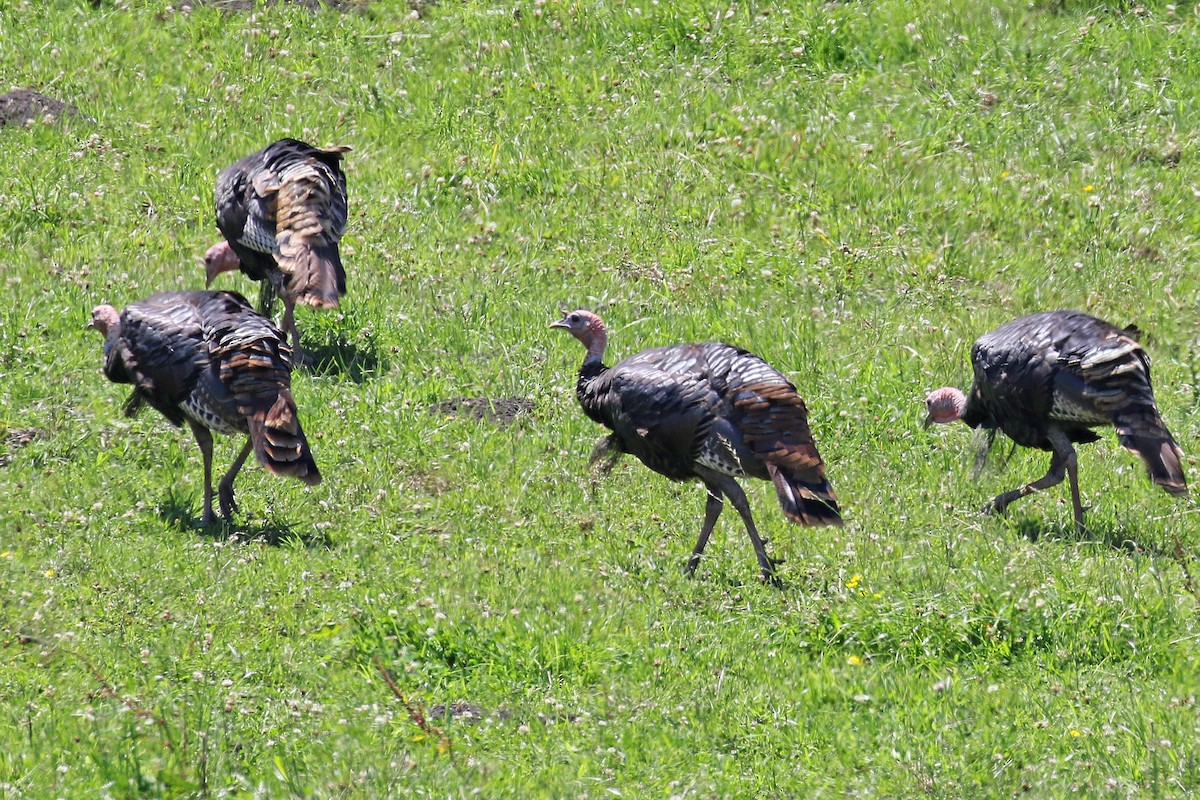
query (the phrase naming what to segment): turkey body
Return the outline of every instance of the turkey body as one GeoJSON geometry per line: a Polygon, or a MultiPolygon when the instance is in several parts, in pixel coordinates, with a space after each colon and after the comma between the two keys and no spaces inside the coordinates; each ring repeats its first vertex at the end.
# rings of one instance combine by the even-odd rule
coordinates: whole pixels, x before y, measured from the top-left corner
{"type": "Polygon", "coordinates": [[[599,450],[633,455],[650,469],[673,480],[699,480],[708,488],[709,498],[700,537],[686,570],[690,575],[695,569],[727,496],[740,513],[751,537],[764,578],[773,579],[775,562],[768,557],[753,522],[747,500],[735,478],[748,477],[772,481],[785,516],[796,523],[810,525],[841,524],[839,508],[809,428],[805,403],[789,380],[762,359],[741,348],[721,343],[682,344],[644,350],[608,368],[603,363],[603,322],[589,312],[579,311],[568,314],[553,326],[568,328],[590,348],[576,385],[576,396],[586,415],[612,431],[599,450]]]}
{"type": "Polygon", "coordinates": [[[215,522],[211,476],[212,433],[248,435],[246,444],[220,485],[221,514],[229,519],[234,509],[233,481],[250,451],[270,472],[296,478],[312,486],[322,480],[298,418],[297,406],[290,392],[291,352],[280,330],[269,320],[255,312],[243,297],[233,292],[179,291],[156,294],[127,306],[119,314],[110,306],[99,306],[93,313],[93,325],[105,335],[104,374],[113,382],[133,385],[133,392],[125,406],[126,416],[134,416],[144,404],[155,408],[177,427],[187,422],[203,453],[205,473],[204,523],[215,522]]]}
{"type": "Polygon", "coordinates": [[[209,281],[217,273],[236,266],[250,278],[263,284],[261,310],[268,314],[271,301],[277,293],[285,302],[284,328],[293,334],[293,345],[298,347],[299,335],[294,323],[294,308],[297,303],[320,308],[336,308],[346,291],[346,277],[338,244],[347,224],[348,208],[346,177],[339,164],[348,147],[320,149],[294,139],[282,139],[255,153],[247,155],[219,173],[214,191],[217,225],[237,259],[218,260],[209,252],[209,281]]]}
{"type": "Polygon", "coordinates": [[[972,346],[973,383],[959,417],[971,427],[998,429],[1019,445],[1052,452],[1051,470],[1040,480],[996,497],[986,510],[1003,512],[1011,501],[1061,482],[1065,473],[1070,479],[1077,526],[1083,528],[1083,509],[1078,490],[1074,444],[1098,440],[1094,427],[1114,426],[1120,445],[1142,457],[1151,480],[1173,494],[1186,494],[1187,488],[1181,465],[1182,452],[1161,419],[1152,389],[1149,356],[1137,339],[1136,328],[1124,329],[1078,311],[1049,311],[1018,318],[980,337],[972,346]]]}

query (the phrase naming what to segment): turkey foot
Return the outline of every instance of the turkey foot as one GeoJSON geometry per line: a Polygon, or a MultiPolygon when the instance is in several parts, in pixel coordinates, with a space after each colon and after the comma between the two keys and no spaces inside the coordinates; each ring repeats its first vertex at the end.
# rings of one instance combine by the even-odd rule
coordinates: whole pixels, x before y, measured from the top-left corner
{"type": "Polygon", "coordinates": [[[233,485],[236,477],[252,449],[252,440],[248,438],[245,445],[232,465],[220,482],[218,489],[219,500],[222,516],[227,520],[231,520],[233,512],[237,510],[237,505],[234,499],[233,485]]]}
{"type": "Polygon", "coordinates": [[[761,575],[762,581],[767,584],[776,588],[783,588],[783,583],[775,568],[785,563],[785,559],[767,556],[767,561],[769,566],[763,568],[761,575]]]}
{"type": "Polygon", "coordinates": [[[301,349],[298,344],[293,348],[292,363],[294,368],[311,369],[316,366],[315,360],[308,352],[301,349]]]}
{"type": "Polygon", "coordinates": [[[1005,495],[1000,495],[989,501],[985,505],[981,507],[979,513],[985,515],[1005,516],[1007,512],[1007,508],[1012,499],[1005,499],[1005,495]]]}
{"type": "Polygon", "coordinates": [[[226,485],[223,481],[219,488],[219,503],[221,511],[221,516],[227,521],[231,520],[233,514],[238,508],[237,504],[234,499],[234,494],[232,484],[226,485]]]}

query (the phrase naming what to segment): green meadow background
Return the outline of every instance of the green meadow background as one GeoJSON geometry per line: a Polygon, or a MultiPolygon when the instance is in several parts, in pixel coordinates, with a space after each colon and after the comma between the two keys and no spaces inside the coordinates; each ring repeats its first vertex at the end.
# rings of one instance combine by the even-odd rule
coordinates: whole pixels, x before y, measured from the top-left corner
{"type": "MultiPolygon", "coordinates": [[[[29,87],[79,108],[56,121],[0,128],[0,798],[107,797],[749,798],[1190,797],[1200,786],[1195,504],[1159,492],[1110,434],[1079,454],[1092,538],[1074,537],[1066,487],[1017,503],[1005,519],[975,513],[993,495],[1043,474],[1048,456],[998,445],[977,481],[969,477],[977,444],[964,426],[920,430],[927,390],[970,382],[969,343],[995,325],[1037,309],[1076,308],[1147,331],[1159,405],[1194,474],[1200,434],[1200,354],[1197,347],[1200,23],[1192,5],[1060,2],[729,2],[614,0],[277,5],[0,0],[0,91],[29,87]],[[216,240],[211,190],[218,169],[281,136],[346,146],[352,218],[342,245],[350,287],[340,313],[299,312],[305,346],[319,357],[292,385],[325,482],[311,490],[248,465],[237,484],[241,510],[231,527],[200,528],[201,461],[193,440],[152,413],[123,418],[124,389],[103,379],[100,337],[84,329],[91,307],[204,284],[200,256],[216,240]],[[783,589],[762,585],[741,521],[727,511],[693,580],[681,574],[703,517],[703,489],[666,481],[630,460],[600,479],[586,465],[599,428],[580,413],[572,392],[583,349],[549,324],[563,307],[598,309],[610,324],[610,362],[655,344],[722,339],[758,352],[797,383],[847,520],[844,529],[802,529],[783,520],[769,484],[747,485],[756,519],[782,565],[783,589]]],[[[217,284],[255,296],[258,287],[231,273],[217,284]]],[[[224,438],[217,447],[221,471],[241,444],[224,438]]]]}

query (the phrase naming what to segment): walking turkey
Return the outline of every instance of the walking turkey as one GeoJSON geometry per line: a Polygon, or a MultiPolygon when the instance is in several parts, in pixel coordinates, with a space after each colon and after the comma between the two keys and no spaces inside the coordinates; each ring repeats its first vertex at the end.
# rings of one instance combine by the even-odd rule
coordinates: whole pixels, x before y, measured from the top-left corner
{"type": "Polygon", "coordinates": [[[785,516],[795,523],[809,525],[841,525],[838,504],[809,429],[805,403],[789,380],[760,358],[740,348],[720,343],[681,344],[644,350],[609,368],[602,363],[608,337],[602,318],[585,309],[566,313],[550,327],[566,329],[586,347],[575,393],[586,415],[613,431],[593,453],[593,462],[604,455],[631,454],[652,470],[676,481],[698,479],[708,490],[704,522],[685,573],[693,575],[723,506],[723,497],[728,497],[746,525],[764,580],[775,581],[776,560],[769,557],[753,521],[747,498],[735,478],[750,477],[772,481],[785,516]]]}
{"type": "Polygon", "coordinates": [[[236,269],[262,284],[260,310],[269,315],[274,296],[281,296],[284,303],[283,329],[291,335],[294,353],[300,355],[300,334],[293,315],[296,303],[323,309],[336,308],[346,291],[346,279],[338,244],[347,224],[348,208],[346,179],[339,162],[350,147],[320,149],[294,139],[282,139],[255,153],[242,158],[219,173],[214,191],[217,225],[226,240],[210,248],[205,255],[207,286],[219,273],[236,269]]]}
{"type": "Polygon", "coordinates": [[[1052,452],[1049,470],[1042,478],[997,496],[983,510],[990,513],[1004,513],[1011,502],[1034,492],[1056,486],[1069,477],[1076,529],[1084,533],[1084,512],[1078,487],[1077,456],[1073,444],[1099,440],[1092,427],[1114,425],[1120,445],[1142,457],[1151,480],[1173,495],[1188,493],[1181,465],[1182,452],[1161,419],[1152,390],[1149,357],[1137,340],[1137,328],[1120,329],[1095,317],[1076,311],[1049,311],[1018,318],[977,339],[971,351],[975,380],[968,395],[950,386],[927,394],[925,427],[960,420],[974,428],[999,429],[1019,445],[1052,452]]]}
{"type": "Polygon", "coordinates": [[[296,404],[290,392],[291,353],[282,332],[268,319],[256,313],[240,294],[221,291],[174,291],[155,294],[118,312],[111,304],[94,308],[91,325],[105,337],[104,373],[112,382],[133,384],[134,390],[123,410],[131,418],[147,403],[179,428],[186,420],[202,452],[204,465],[204,524],[213,523],[212,432],[248,434],[248,441],[218,486],[221,514],[228,520],[235,509],[232,483],[251,450],[269,472],[296,478],[311,486],[320,483],[321,477],[300,424],[296,404]]]}

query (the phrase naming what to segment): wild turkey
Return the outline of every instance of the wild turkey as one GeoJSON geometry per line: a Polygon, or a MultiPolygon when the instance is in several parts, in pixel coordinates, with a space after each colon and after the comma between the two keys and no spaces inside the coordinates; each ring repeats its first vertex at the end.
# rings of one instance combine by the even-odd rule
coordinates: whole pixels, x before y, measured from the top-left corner
{"type": "Polygon", "coordinates": [[[789,380],[760,358],[740,348],[720,343],[681,344],[644,350],[609,368],[602,363],[608,337],[602,318],[585,309],[565,313],[550,326],[567,330],[587,348],[575,392],[586,415],[613,431],[593,452],[593,462],[606,455],[631,454],[652,470],[673,480],[697,479],[707,487],[708,497],[703,525],[685,573],[693,574],[723,506],[723,497],[728,497],[746,525],[764,580],[774,581],[777,561],[768,556],[753,521],[747,498],[735,478],[750,477],[773,481],[784,515],[795,523],[809,525],[841,525],[838,504],[809,429],[805,404],[789,380]]]}
{"type": "Polygon", "coordinates": [[[1135,327],[1123,329],[1077,311],[1050,311],[1018,318],[977,339],[971,351],[975,380],[968,396],[950,386],[928,394],[925,427],[961,420],[973,428],[999,429],[1019,445],[1052,452],[1049,471],[1040,479],[995,497],[983,511],[1003,514],[1012,501],[1059,484],[1066,474],[1070,481],[1076,528],[1084,532],[1084,512],[1078,487],[1077,456],[1072,443],[1098,441],[1094,426],[1115,425],[1119,444],[1143,458],[1151,480],[1173,495],[1188,493],[1181,465],[1182,452],[1160,418],[1151,386],[1149,357],[1138,341],[1135,327]]]}
{"type": "Polygon", "coordinates": [[[133,417],[145,403],[156,409],[178,428],[186,420],[202,452],[204,465],[204,524],[216,521],[212,503],[212,432],[248,434],[248,441],[218,486],[221,514],[228,520],[234,511],[233,482],[252,448],[259,462],[274,474],[294,477],[311,486],[322,480],[302,429],[290,387],[291,352],[281,331],[268,319],[256,313],[240,294],[221,291],[175,291],[156,294],[127,306],[120,314],[112,305],[99,305],[92,312],[92,326],[104,336],[104,373],[112,382],[133,384],[134,390],[124,407],[125,416],[133,417]]]}
{"type": "Polygon", "coordinates": [[[205,257],[207,286],[219,273],[236,269],[262,284],[260,311],[269,315],[274,296],[282,296],[285,305],[282,327],[291,335],[293,350],[299,355],[299,332],[293,315],[296,303],[323,309],[336,308],[346,291],[346,277],[337,246],[347,224],[348,207],[345,176],[339,164],[348,146],[319,149],[294,139],[282,139],[255,153],[242,158],[219,173],[214,191],[217,225],[227,241],[210,247],[205,257]]]}

